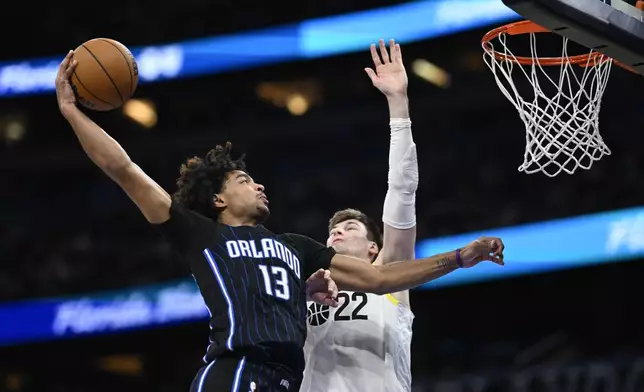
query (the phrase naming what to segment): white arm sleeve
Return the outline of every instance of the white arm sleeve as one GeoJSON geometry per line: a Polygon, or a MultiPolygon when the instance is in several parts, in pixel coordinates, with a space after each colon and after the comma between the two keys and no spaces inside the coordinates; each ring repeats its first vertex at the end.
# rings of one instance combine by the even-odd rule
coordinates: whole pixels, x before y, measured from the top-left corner
{"type": "Polygon", "coordinates": [[[415,195],[418,185],[419,179],[416,147],[412,136],[410,119],[392,118],[390,122],[391,134],[389,160],[388,187],[383,209],[383,223],[397,229],[408,229],[414,227],[416,223],[415,204],[415,195]]]}

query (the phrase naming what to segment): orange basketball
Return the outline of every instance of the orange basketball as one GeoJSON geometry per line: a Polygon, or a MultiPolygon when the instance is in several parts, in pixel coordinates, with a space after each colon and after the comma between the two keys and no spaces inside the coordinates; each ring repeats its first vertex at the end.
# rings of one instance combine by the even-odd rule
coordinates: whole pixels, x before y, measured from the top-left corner
{"type": "Polygon", "coordinates": [[[71,78],[71,84],[77,98],[77,102],[88,109],[100,111],[108,111],[122,106],[134,93],[138,84],[138,70],[136,60],[126,46],[114,40],[105,38],[97,38],[85,42],[75,49],[73,57],[78,63],[74,73],[71,78]]]}

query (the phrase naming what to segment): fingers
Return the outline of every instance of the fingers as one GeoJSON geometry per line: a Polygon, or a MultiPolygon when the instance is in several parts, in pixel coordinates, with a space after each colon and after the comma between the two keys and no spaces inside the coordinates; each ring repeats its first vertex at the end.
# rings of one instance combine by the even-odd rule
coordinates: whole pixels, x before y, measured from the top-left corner
{"type": "Polygon", "coordinates": [[[380,39],[379,42],[380,55],[381,55],[383,63],[385,64],[390,63],[390,57],[386,47],[383,39],[380,39]]]}
{"type": "Polygon", "coordinates": [[[402,53],[401,49],[400,44],[395,44],[393,51],[394,55],[393,53],[392,59],[393,61],[398,63],[402,63],[402,53]]]}
{"type": "Polygon", "coordinates": [[[375,67],[377,68],[378,66],[383,65],[383,64],[377,51],[375,43],[370,45],[370,50],[373,62],[375,67]]]}
{"type": "Polygon", "coordinates": [[[377,78],[377,76],[375,72],[370,68],[365,68],[365,71],[369,77],[374,83],[377,78]]]}
{"type": "Polygon", "coordinates": [[[65,75],[66,79],[70,79],[72,75],[73,75],[78,63],[78,61],[76,60],[72,60],[71,64],[68,67],[65,72],[65,75]]]}
{"type": "Polygon", "coordinates": [[[339,302],[333,298],[327,298],[323,300],[325,306],[326,305],[332,307],[337,307],[339,304],[339,302]]]}
{"type": "Polygon", "coordinates": [[[490,242],[490,248],[494,253],[495,256],[501,256],[503,255],[504,245],[500,238],[492,238],[490,242]]]}
{"type": "Polygon", "coordinates": [[[400,45],[395,43],[394,39],[389,39],[389,51],[388,51],[384,40],[380,39],[377,44],[370,44],[370,51],[374,65],[374,69],[369,68],[365,68],[365,71],[373,82],[375,82],[377,78],[377,74],[374,70],[378,71],[384,65],[395,63],[402,64],[402,55],[400,45]]]}
{"type": "Polygon", "coordinates": [[[481,237],[474,241],[473,240],[473,244],[480,249],[480,253],[482,253],[485,260],[489,260],[497,263],[504,266],[504,251],[505,247],[503,242],[500,238],[496,237],[481,237]]]}
{"type": "Polygon", "coordinates": [[[373,61],[376,68],[381,65],[393,62],[402,62],[402,52],[399,44],[396,44],[395,39],[390,39],[388,43],[389,47],[388,51],[383,39],[380,39],[378,44],[380,55],[379,55],[375,44],[372,44],[370,48],[373,61]]]}
{"type": "Polygon", "coordinates": [[[327,290],[330,297],[334,299],[337,298],[338,293],[338,289],[337,285],[333,279],[331,277],[331,273],[328,269],[324,271],[324,277],[326,281],[327,279],[327,290]]]}
{"type": "Polygon", "coordinates": [[[491,261],[501,266],[505,265],[504,260],[504,245],[502,239],[495,237],[480,237],[469,244],[464,250],[468,248],[468,251],[473,253],[468,261],[473,262],[472,266],[482,261],[491,261]]]}
{"type": "Polygon", "coordinates": [[[327,296],[324,302],[330,302],[327,305],[336,307],[338,304],[337,300],[338,292],[337,284],[335,282],[331,277],[331,272],[328,270],[324,270],[323,275],[324,278],[327,282],[327,296]]]}
{"type": "Polygon", "coordinates": [[[73,56],[74,52],[70,50],[61,63],[57,75],[57,79],[68,80],[70,79],[74,72],[78,63],[76,60],[73,60],[73,56]]]}
{"type": "Polygon", "coordinates": [[[314,273],[307,279],[307,283],[312,280],[323,277],[325,273],[325,270],[323,269],[319,269],[314,273]]]}
{"type": "Polygon", "coordinates": [[[489,256],[489,261],[491,261],[499,265],[503,266],[504,264],[503,255],[498,256],[493,254],[489,256]]]}
{"type": "Polygon", "coordinates": [[[489,248],[490,260],[500,265],[504,265],[504,253],[503,255],[504,248],[504,244],[500,238],[489,237],[484,239],[487,244],[489,248]]]}
{"type": "Polygon", "coordinates": [[[73,51],[71,49],[64,58],[61,63],[59,67],[58,73],[58,77],[61,77],[65,75],[66,71],[68,68],[73,55],[73,51]]]}
{"type": "Polygon", "coordinates": [[[393,38],[389,40],[389,46],[390,58],[392,63],[399,63],[403,60],[401,60],[401,56],[400,45],[395,43],[395,41],[393,38]]]}
{"type": "Polygon", "coordinates": [[[337,299],[338,295],[338,289],[337,285],[333,280],[332,282],[332,286],[330,287],[329,294],[334,300],[337,299]]]}

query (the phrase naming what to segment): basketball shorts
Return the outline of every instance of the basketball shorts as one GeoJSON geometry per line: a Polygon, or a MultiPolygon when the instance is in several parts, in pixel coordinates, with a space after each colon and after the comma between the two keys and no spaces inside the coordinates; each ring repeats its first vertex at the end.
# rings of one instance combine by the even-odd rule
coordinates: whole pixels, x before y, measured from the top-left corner
{"type": "Polygon", "coordinates": [[[199,370],[191,385],[190,392],[285,392],[298,391],[301,383],[301,377],[297,379],[287,372],[277,370],[271,367],[247,361],[246,357],[238,358],[225,357],[216,359],[199,370]]]}

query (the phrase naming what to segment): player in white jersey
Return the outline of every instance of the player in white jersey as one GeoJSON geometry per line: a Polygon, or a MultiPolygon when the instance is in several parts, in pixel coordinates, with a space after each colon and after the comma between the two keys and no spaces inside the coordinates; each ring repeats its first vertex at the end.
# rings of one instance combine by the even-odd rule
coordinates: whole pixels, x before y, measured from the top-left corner
{"type": "MultiPolygon", "coordinates": [[[[410,347],[414,314],[410,308],[408,291],[381,296],[368,293],[343,291],[338,294],[339,306],[335,308],[309,302],[308,330],[305,348],[306,366],[300,392],[394,392],[411,390],[410,347]]],[[[337,212],[330,220],[327,244],[339,253],[359,258],[367,263],[386,264],[394,260],[413,260],[416,235],[415,194],[418,183],[418,170],[416,148],[412,137],[407,94],[407,78],[399,45],[390,39],[388,53],[384,40],[379,40],[380,57],[375,44],[370,47],[375,69],[365,69],[373,84],[388,98],[391,134],[389,160],[388,189],[383,207],[384,240],[382,240],[378,226],[364,214],[357,210],[349,209],[337,212]]]]}

